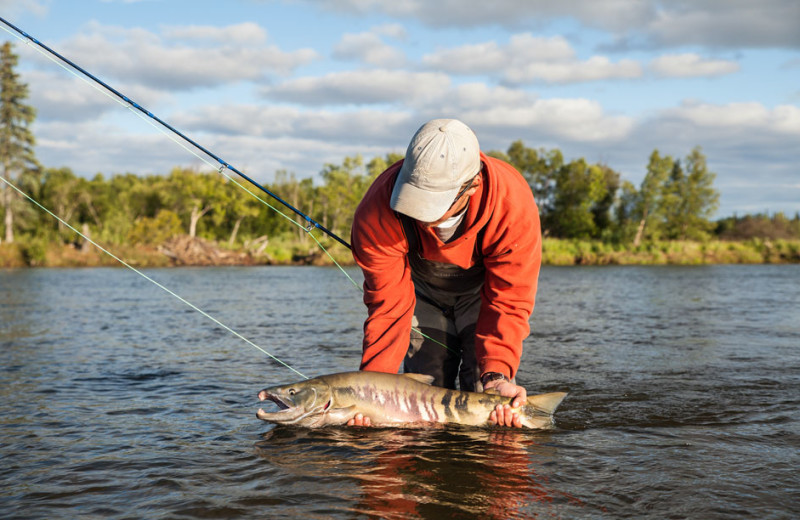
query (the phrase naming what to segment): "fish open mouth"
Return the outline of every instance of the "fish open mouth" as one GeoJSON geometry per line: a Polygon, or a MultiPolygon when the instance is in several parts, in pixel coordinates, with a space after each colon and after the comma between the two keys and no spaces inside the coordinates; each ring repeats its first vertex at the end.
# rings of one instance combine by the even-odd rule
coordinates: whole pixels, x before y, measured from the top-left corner
{"type": "Polygon", "coordinates": [[[269,412],[261,408],[257,411],[257,417],[265,421],[278,424],[311,424],[315,419],[323,416],[333,404],[333,400],[331,396],[317,405],[317,391],[313,391],[313,400],[309,403],[307,397],[297,395],[295,389],[286,390],[282,388],[267,388],[258,393],[259,401],[271,401],[279,410],[269,412]]]}
{"type": "Polygon", "coordinates": [[[291,408],[291,406],[285,402],[276,395],[272,394],[267,394],[263,399],[260,394],[258,399],[262,400],[267,400],[271,401],[278,406],[279,410],[285,410],[291,408]]]}
{"type": "Polygon", "coordinates": [[[262,390],[258,395],[259,400],[264,401],[270,401],[277,406],[278,411],[268,412],[261,408],[257,411],[257,418],[271,422],[288,422],[294,419],[298,416],[302,414],[302,410],[285,401],[278,395],[262,390]]]}

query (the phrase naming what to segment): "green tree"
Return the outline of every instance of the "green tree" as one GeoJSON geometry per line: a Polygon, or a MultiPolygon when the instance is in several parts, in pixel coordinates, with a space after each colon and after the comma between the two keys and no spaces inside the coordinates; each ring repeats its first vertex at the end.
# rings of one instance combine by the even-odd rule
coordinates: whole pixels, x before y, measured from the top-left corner
{"type": "Polygon", "coordinates": [[[528,183],[533,193],[541,219],[544,234],[549,235],[552,231],[549,225],[555,221],[552,215],[555,210],[558,189],[557,185],[559,173],[565,164],[561,151],[557,149],[547,151],[543,149],[536,150],[525,146],[521,140],[517,140],[510,145],[506,153],[491,151],[488,155],[504,160],[512,165],[521,173],[528,183]]]}
{"type": "Polygon", "coordinates": [[[348,236],[352,225],[352,220],[357,206],[371,183],[371,179],[367,174],[361,154],[351,157],[345,157],[341,165],[326,164],[321,174],[324,184],[320,189],[321,215],[321,224],[339,236],[348,236]]]}
{"type": "Polygon", "coordinates": [[[646,174],[640,186],[639,199],[634,211],[634,215],[638,220],[638,224],[633,242],[634,246],[638,246],[644,238],[658,238],[662,231],[664,215],[660,214],[664,208],[664,200],[666,184],[675,165],[671,156],[661,157],[657,149],[651,153],[646,174]]]}
{"type": "Polygon", "coordinates": [[[198,226],[202,218],[213,211],[224,212],[225,200],[220,190],[227,189],[225,178],[216,173],[200,173],[189,169],[175,168],[165,180],[162,190],[165,202],[170,206],[168,207],[182,218],[188,220],[188,235],[195,238],[198,234],[198,226]]]}
{"type": "Polygon", "coordinates": [[[128,242],[135,244],[154,245],[158,245],[162,244],[174,236],[179,235],[182,229],[180,218],[172,211],[163,209],[158,211],[155,217],[142,217],[135,222],[127,238],[128,242]]]}
{"type": "Polygon", "coordinates": [[[603,181],[605,185],[605,195],[598,198],[592,206],[591,210],[593,217],[596,230],[595,238],[611,237],[613,233],[613,227],[612,210],[617,193],[620,188],[620,174],[612,169],[604,165],[598,165],[602,173],[603,181]]]}
{"type": "MultiPolygon", "coordinates": [[[[91,204],[92,195],[89,189],[89,183],[86,179],[78,177],[68,168],[45,168],[42,187],[39,195],[39,199],[45,207],[52,209],[54,213],[75,227],[81,227],[76,225],[86,222],[86,218],[81,218],[88,213],[88,209],[91,204]]],[[[52,221],[61,234],[65,233],[66,229],[60,221],[52,221]]],[[[67,235],[72,238],[72,231],[67,235]]]]}
{"type": "Polygon", "coordinates": [[[223,184],[214,194],[215,201],[214,210],[211,215],[211,219],[214,229],[211,235],[217,239],[226,239],[229,245],[233,245],[236,241],[245,219],[256,217],[261,209],[266,209],[254,196],[266,201],[267,195],[248,186],[246,187],[253,195],[239,188],[230,180],[226,177],[219,177],[223,184]]]}
{"type": "Polygon", "coordinates": [[[623,182],[614,206],[614,239],[621,243],[627,243],[632,241],[637,233],[638,223],[638,208],[640,195],[639,192],[631,182],[627,180],[623,182]]]}
{"type": "Polygon", "coordinates": [[[367,165],[368,183],[369,185],[384,171],[392,165],[404,158],[404,154],[394,153],[388,153],[383,157],[378,156],[373,158],[367,165]]]}
{"type": "Polygon", "coordinates": [[[675,160],[672,166],[669,177],[664,186],[661,204],[661,210],[663,213],[663,225],[664,233],[666,238],[672,240],[680,238],[681,231],[684,227],[682,222],[685,211],[684,205],[686,198],[686,177],[680,160],[675,160]]]}
{"type": "MultiPolygon", "coordinates": [[[[15,71],[18,61],[17,55],[13,53],[11,43],[6,41],[0,48],[0,157],[2,161],[2,175],[9,182],[28,171],[39,167],[34,152],[35,137],[29,128],[35,118],[35,109],[24,102],[28,95],[28,86],[20,81],[19,75],[15,71]]],[[[4,207],[5,240],[10,243],[14,241],[14,217],[16,193],[4,183],[2,200],[4,207]]]]}
{"type": "MultiPolygon", "coordinates": [[[[546,225],[554,236],[564,238],[590,238],[599,237],[601,230],[596,217],[604,211],[607,215],[610,205],[608,196],[614,197],[610,190],[614,183],[610,182],[614,176],[607,177],[607,169],[598,165],[588,165],[584,159],[579,159],[562,166],[557,173],[556,180],[555,198],[552,211],[546,216],[546,225]]],[[[604,222],[607,222],[607,216],[603,216],[604,222]]]]}
{"type": "Polygon", "coordinates": [[[708,220],[718,208],[719,196],[718,192],[712,187],[716,174],[708,170],[705,157],[699,147],[695,147],[686,158],[686,171],[682,166],[680,160],[675,162],[670,177],[665,186],[665,194],[663,199],[666,237],[670,239],[705,239],[713,228],[713,224],[708,220]]]}
{"type": "Polygon", "coordinates": [[[90,182],[90,190],[92,194],[92,207],[97,216],[98,238],[105,242],[118,244],[126,242],[138,219],[155,217],[160,209],[165,207],[165,195],[163,190],[164,180],[163,176],[151,176],[143,177],[130,173],[113,175],[107,182],[101,174],[96,175],[90,182]]]}
{"type": "MultiPolygon", "coordinates": [[[[275,175],[275,182],[272,186],[272,191],[277,194],[285,201],[301,212],[313,218],[316,209],[317,195],[317,190],[313,185],[313,180],[309,178],[298,180],[293,172],[291,173],[285,170],[278,170],[275,175]]],[[[288,232],[296,233],[297,238],[302,240],[307,237],[304,227],[294,225],[289,220],[282,218],[274,211],[264,213],[259,219],[265,227],[264,234],[273,235],[288,232]]],[[[286,215],[296,222],[301,218],[292,212],[287,210],[286,215]]]]}

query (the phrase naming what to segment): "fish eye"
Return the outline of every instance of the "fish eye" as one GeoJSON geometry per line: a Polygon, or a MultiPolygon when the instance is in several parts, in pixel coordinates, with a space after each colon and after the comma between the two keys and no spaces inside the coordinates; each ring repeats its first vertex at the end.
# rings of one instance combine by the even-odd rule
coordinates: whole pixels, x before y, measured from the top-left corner
{"type": "Polygon", "coordinates": [[[296,394],[296,390],[293,388],[291,389],[289,389],[288,393],[291,397],[292,396],[296,394]]]}

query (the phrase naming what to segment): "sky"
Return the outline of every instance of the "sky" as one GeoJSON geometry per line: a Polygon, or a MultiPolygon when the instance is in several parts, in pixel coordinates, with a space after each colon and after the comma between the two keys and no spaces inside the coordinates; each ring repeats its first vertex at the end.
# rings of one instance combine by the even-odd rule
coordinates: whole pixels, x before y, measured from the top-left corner
{"type": "MultiPolygon", "coordinates": [[[[517,139],[534,149],[560,149],[567,160],[582,158],[609,166],[638,187],[653,149],[680,160],[700,145],[715,176],[721,204],[714,218],[745,214],[785,212],[789,217],[800,211],[800,4],[797,0],[579,0],[555,2],[551,0],[319,0],[227,0],[221,3],[180,0],[0,0],[0,16],[77,64],[259,182],[271,182],[279,170],[317,179],[323,167],[360,153],[365,159],[404,152],[413,133],[426,121],[440,117],[461,119],[475,131],[484,151],[505,150],[517,139]]],[[[36,107],[37,158],[47,167],[69,167],[79,175],[165,174],[178,165],[205,169],[204,163],[131,112],[4,30],[0,35],[13,42],[20,59],[18,71],[31,92],[28,103],[36,107]]]]}

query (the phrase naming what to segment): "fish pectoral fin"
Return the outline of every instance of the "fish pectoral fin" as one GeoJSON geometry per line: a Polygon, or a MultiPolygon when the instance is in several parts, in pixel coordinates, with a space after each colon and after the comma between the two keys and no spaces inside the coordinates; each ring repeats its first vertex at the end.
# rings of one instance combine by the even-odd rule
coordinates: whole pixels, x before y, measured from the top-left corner
{"type": "Polygon", "coordinates": [[[555,410],[568,393],[564,392],[554,392],[552,393],[542,394],[530,396],[527,399],[527,404],[532,406],[537,409],[552,415],[555,410]]]}
{"type": "Polygon", "coordinates": [[[409,378],[424,384],[431,385],[435,379],[434,376],[424,374],[412,373],[405,373],[401,375],[408,378],[409,378]]]}
{"type": "Polygon", "coordinates": [[[348,407],[338,408],[331,408],[327,410],[326,414],[330,420],[326,421],[330,424],[342,424],[346,423],[355,416],[358,411],[356,405],[352,405],[348,407]]]}

